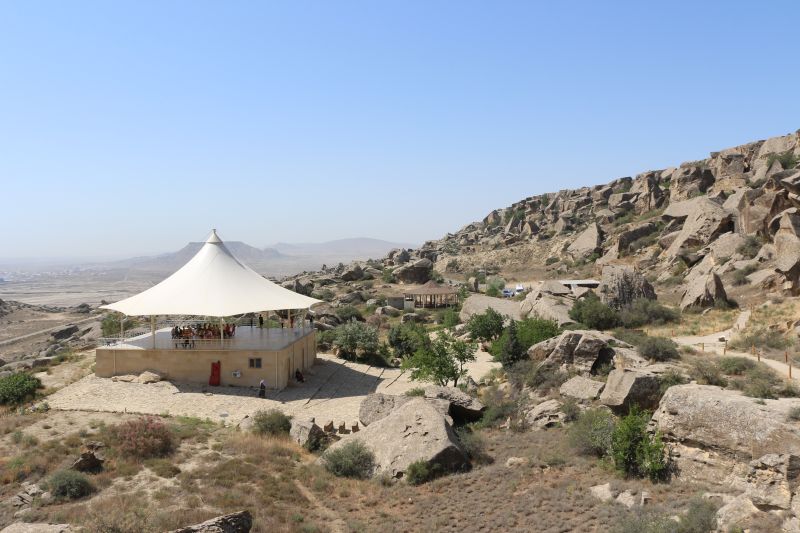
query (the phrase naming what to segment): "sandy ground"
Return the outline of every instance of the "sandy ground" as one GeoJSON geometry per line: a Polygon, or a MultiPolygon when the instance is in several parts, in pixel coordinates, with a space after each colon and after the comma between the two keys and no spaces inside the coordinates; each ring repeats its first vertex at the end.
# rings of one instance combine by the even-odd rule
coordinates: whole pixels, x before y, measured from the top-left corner
{"type": "MultiPolygon", "coordinates": [[[[282,391],[268,391],[267,399],[258,398],[256,389],[233,387],[217,388],[193,384],[162,382],[147,385],[135,383],[117,382],[91,374],[49,396],[46,400],[51,409],[71,411],[105,412],[193,416],[236,425],[257,410],[276,408],[290,415],[300,417],[313,417],[320,424],[332,421],[337,425],[343,422],[349,425],[358,420],[358,411],[362,398],[370,393],[401,394],[410,389],[424,384],[411,381],[407,372],[393,368],[380,368],[346,361],[327,354],[320,354],[314,367],[307,372],[305,383],[292,386],[282,391]]],[[[478,360],[468,366],[468,374],[478,381],[490,370],[499,366],[486,352],[479,352],[478,360]]]]}

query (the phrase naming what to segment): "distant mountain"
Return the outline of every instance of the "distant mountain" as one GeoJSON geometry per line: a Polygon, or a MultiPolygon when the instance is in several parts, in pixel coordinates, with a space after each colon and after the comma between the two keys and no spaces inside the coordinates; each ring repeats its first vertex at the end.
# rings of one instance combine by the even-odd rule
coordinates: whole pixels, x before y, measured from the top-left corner
{"type": "MultiPolygon", "coordinates": [[[[139,271],[158,272],[172,272],[178,269],[188,262],[200,249],[204,243],[200,242],[190,242],[178,251],[152,256],[140,257],[114,262],[107,265],[139,271]]],[[[283,254],[272,248],[260,249],[239,241],[226,241],[225,244],[232,253],[241,261],[257,270],[282,258],[283,254]]]]}
{"type": "Polygon", "coordinates": [[[294,256],[319,256],[340,257],[350,260],[363,260],[373,258],[381,258],[394,248],[412,248],[416,246],[408,243],[398,243],[370,238],[349,238],[317,243],[278,243],[268,247],[275,250],[282,254],[294,256]]]}

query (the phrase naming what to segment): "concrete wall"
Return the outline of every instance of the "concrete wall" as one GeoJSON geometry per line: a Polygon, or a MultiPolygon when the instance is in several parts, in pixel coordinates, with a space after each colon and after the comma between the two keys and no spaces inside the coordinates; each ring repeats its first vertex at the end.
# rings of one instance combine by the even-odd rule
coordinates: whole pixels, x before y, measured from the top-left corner
{"type": "Polygon", "coordinates": [[[283,350],[275,351],[235,350],[160,350],[100,348],[96,350],[95,374],[99,377],[108,377],[127,374],[138,374],[146,370],[154,371],[171,381],[208,384],[211,372],[211,362],[221,361],[221,385],[248,386],[257,386],[263,378],[270,389],[284,389],[293,377],[296,369],[303,371],[312,366],[316,359],[316,346],[315,333],[312,331],[283,350]],[[262,358],[262,368],[249,368],[249,358],[262,358]],[[233,376],[233,371],[239,371],[242,377],[233,376]]]}

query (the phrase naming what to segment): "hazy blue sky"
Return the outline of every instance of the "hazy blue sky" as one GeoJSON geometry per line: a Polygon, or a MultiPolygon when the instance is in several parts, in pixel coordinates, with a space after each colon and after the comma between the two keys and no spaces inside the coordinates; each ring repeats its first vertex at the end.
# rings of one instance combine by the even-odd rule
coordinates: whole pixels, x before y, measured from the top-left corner
{"type": "Polygon", "coordinates": [[[64,256],[123,256],[172,250],[217,228],[223,238],[262,245],[277,241],[315,241],[360,236],[415,242],[437,238],[495,209],[536,193],[586,185],[706,156],[709,151],[793,131],[800,127],[800,73],[796,40],[799,2],[443,2],[374,2],[26,1],[0,1],[0,221],[4,222],[1,257],[64,256]]]}

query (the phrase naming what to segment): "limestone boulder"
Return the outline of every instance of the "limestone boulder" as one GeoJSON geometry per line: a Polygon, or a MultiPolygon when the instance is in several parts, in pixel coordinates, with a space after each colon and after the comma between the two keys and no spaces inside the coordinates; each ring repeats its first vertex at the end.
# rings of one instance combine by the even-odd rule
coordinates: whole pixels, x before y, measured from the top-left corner
{"type": "Polygon", "coordinates": [[[676,258],[688,249],[698,249],[707,245],[721,235],[734,230],[734,224],[732,214],[724,210],[720,204],[711,199],[704,197],[694,204],[695,210],[688,215],[679,233],[664,252],[665,257],[676,258]]]}
{"type": "Polygon", "coordinates": [[[643,299],[656,300],[656,294],[652,285],[638,270],[626,265],[610,265],[604,265],[598,290],[601,300],[612,308],[619,309],[631,303],[637,299],[643,299]]]}
{"type": "Polygon", "coordinates": [[[322,428],[318,426],[312,418],[301,418],[293,417],[291,423],[290,434],[290,438],[300,445],[306,447],[312,446],[320,442],[325,438],[325,434],[322,428]]]}
{"type": "Polygon", "coordinates": [[[670,199],[675,200],[685,200],[706,192],[714,183],[715,178],[711,170],[704,166],[687,166],[676,169],[671,176],[670,185],[670,199]]]}
{"type": "Polygon", "coordinates": [[[532,292],[527,295],[525,300],[519,306],[519,314],[523,317],[537,317],[555,321],[561,327],[569,324],[573,324],[574,320],[569,316],[569,312],[574,304],[574,298],[563,296],[555,296],[549,293],[543,292],[532,292]]]}
{"type": "Polygon", "coordinates": [[[750,461],[745,475],[731,482],[734,489],[743,491],[756,506],[778,508],[787,510],[791,508],[792,497],[798,486],[798,478],[800,478],[800,456],[792,454],[779,454],[771,453],[750,461]]]}
{"type": "Polygon", "coordinates": [[[359,419],[362,425],[367,426],[387,416],[396,408],[410,401],[411,397],[403,395],[390,395],[379,393],[370,393],[362,401],[359,408],[359,419]]]}
{"type": "Polygon", "coordinates": [[[531,427],[541,429],[556,426],[564,421],[565,415],[561,409],[561,402],[552,398],[537,405],[525,414],[526,423],[531,427]]]}
{"type": "Polygon", "coordinates": [[[150,384],[159,382],[163,377],[156,372],[148,371],[143,372],[132,381],[143,384],[150,384]]]}
{"type": "Polygon", "coordinates": [[[75,530],[68,524],[26,523],[28,522],[15,522],[0,530],[0,533],[71,533],[75,530]]]}
{"type": "Polygon", "coordinates": [[[717,531],[724,532],[732,531],[736,528],[742,528],[741,531],[748,531],[752,525],[758,523],[758,517],[763,514],[746,495],[742,494],[721,507],[717,512],[716,516],[717,520],[717,531]]]}
{"type": "Polygon", "coordinates": [[[598,398],[606,383],[597,381],[581,376],[574,376],[558,388],[561,395],[584,401],[591,401],[598,398]]]}
{"type": "Polygon", "coordinates": [[[416,261],[410,262],[401,266],[393,271],[395,278],[401,283],[408,283],[423,284],[430,280],[433,269],[433,264],[430,259],[423,258],[416,261]]]}
{"type": "Polygon", "coordinates": [[[346,268],[341,274],[341,279],[346,282],[351,281],[356,281],[361,279],[365,276],[363,270],[359,264],[353,264],[346,268]]]}
{"type": "Polygon", "coordinates": [[[567,249],[567,253],[574,259],[584,259],[601,250],[603,235],[601,230],[597,223],[594,222],[589,224],[587,228],[573,241],[567,249]]]}
{"type": "Polygon", "coordinates": [[[424,388],[424,398],[429,401],[434,400],[445,400],[448,404],[448,413],[454,420],[462,422],[477,421],[482,417],[485,407],[481,401],[455,387],[437,386],[429,386],[424,388]]]}
{"type": "Polygon", "coordinates": [[[73,335],[79,331],[79,327],[76,325],[70,324],[51,333],[52,338],[56,340],[64,340],[69,339],[73,335]]]}
{"type": "Polygon", "coordinates": [[[668,388],[652,418],[655,428],[659,430],[666,440],[683,443],[747,461],[772,453],[781,454],[800,454],[800,425],[788,422],[790,410],[800,407],[800,399],[786,398],[756,402],[754,398],[744,396],[738,391],[726,390],[716,386],[688,384],[668,388]]]}
{"type": "Polygon", "coordinates": [[[714,272],[708,272],[708,274],[692,276],[688,281],[681,300],[680,306],[682,310],[693,307],[696,308],[704,308],[713,306],[718,302],[726,302],[728,298],[724,285],[718,275],[714,272]]]}
{"type": "Polygon", "coordinates": [[[612,336],[597,331],[589,330],[567,330],[560,335],[555,343],[550,338],[544,346],[535,345],[529,349],[529,354],[543,351],[543,347],[552,348],[541,364],[548,367],[570,369],[584,374],[595,373],[601,366],[613,363],[614,350],[610,345],[611,341],[617,341],[612,336]]]}
{"type": "Polygon", "coordinates": [[[600,396],[601,403],[619,412],[627,412],[632,406],[637,405],[644,409],[652,409],[658,404],[660,393],[660,383],[659,374],[644,368],[634,369],[614,369],[609,374],[604,388],[600,396]]]}
{"type": "Polygon", "coordinates": [[[780,216],[778,223],[778,228],[773,238],[776,253],[775,264],[776,270],[785,276],[786,280],[790,282],[793,289],[797,289],[799,284],[798,280],[800,277],[800,215],[794,210],[786,211],[780,216]]]}
{"type": "MultiPolygon", "coordinates": [[[[424,461],[431,465],[437,465],[445,471],[457,471],[469,466],[467,455],[447,419],[438,409],[423,398],[412,398],[411,400],[394,410],[387,416],[372,423],[360,431],[346,436],[331,446],[328,451],[335,450],[354,440],[360,440],[375,456],[376,467],[374,475],[385,474],[395,478],[402,478],[410,464],[419,461],[424,461]]],[[[325,454],[319,461],[324,462],[325,454]]]]}
{"type": "Polygon", "coordinates": [[[198,524],[177,529],[168,533],[247,533],[251,531],[253,520],[252,516],[249,511],[246,510],[220,516],[198,524]]]}

